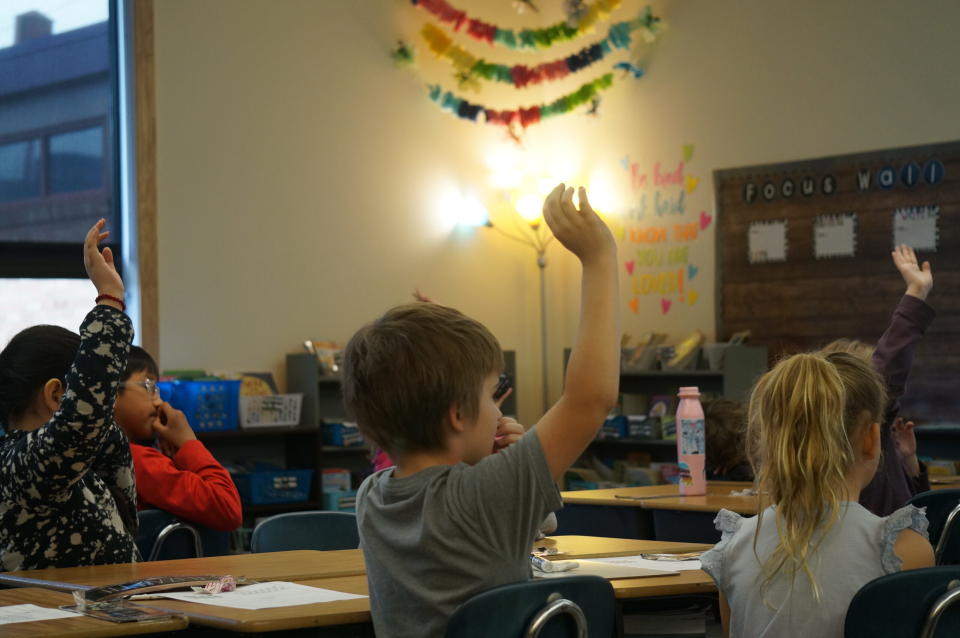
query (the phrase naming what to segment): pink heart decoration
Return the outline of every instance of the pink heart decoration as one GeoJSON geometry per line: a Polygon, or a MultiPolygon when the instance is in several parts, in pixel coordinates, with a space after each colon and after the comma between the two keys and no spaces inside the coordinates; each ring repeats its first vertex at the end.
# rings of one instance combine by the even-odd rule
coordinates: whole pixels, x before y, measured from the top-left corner
{"type": "Polygon", "coordinates": [[[628,273],[628,274],[633,275],[635,266],[635,260],[632,260],[625,262],[625,266],[628,273]]]}
{"type": "Polygon", "coordinates": [[[665,299],[661,299],[662,314],[666,314],[668,312],[672,304],[671,300],[665,299]]]}
{"type": "Polygon", "coordinates": [[[705,211],[701,211],[699,220],[700,224],[700,229],[703,230],[709,226],[712,221],[713,217],[705,213],[705,211]]]}

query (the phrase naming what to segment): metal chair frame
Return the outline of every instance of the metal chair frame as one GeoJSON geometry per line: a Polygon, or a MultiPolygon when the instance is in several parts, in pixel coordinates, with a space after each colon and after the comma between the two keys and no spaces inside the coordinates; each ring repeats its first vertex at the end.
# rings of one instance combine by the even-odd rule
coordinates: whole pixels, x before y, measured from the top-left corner
{"type": "Polygon", "coordinates": [[[525,633],[525,638],[536,638],[551,619],[561,615],[570,615],[576,622],[577,638],[588,638],[588,629],[585,614],[579,605],[567,599],[561,598],[559,593],[552,593],[547,600],[547,605],[537,612],[530,622],[525,633]]]}
{"type": "MultiPolygon", "coordinates": [[[[920,634],[920,638],[933,638],[940,618],[945,611],[960,600],[960,580],[953,580],[947,586],[947,591],[938,598],[933,604],[928,612],[925,622],[920,634]]],[[[956,514],[960,507],[957,507],[950,515],[956,514]]]]}
{"type": "Polygon", "coordinates": [[[960,502],[948,515],[946,519],[935,549],[935,562],[938,566],[942,564],[942,557],[950,538],[950,534],[954,525],[960,518],[960,502]]]}
{"type": "Polygon", "coordinates": [[[202,542],[198,530],[190,524],[180,521],[174,521],[166,526],[158,533],[147,561],[152,561],[157,560],[164,542],[171,533],[180,530],[186,530],[193,538],[194,546],[197,559],[203,556],[202,542]]]}

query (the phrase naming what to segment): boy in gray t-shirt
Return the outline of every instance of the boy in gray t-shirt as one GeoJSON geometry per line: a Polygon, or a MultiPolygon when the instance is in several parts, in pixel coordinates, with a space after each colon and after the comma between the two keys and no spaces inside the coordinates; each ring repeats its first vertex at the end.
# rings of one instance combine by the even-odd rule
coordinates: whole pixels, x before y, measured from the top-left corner
{"type": "Polygon", "coordinates": [[[544,516],[562,505],[555,483],[584,450],[617,400],[619,373],[619,324],[616,244],[608,228],[590,207],[584,189],[579,192],[580,209],[573,205],[573,189],[560,184],[544,202],[544,218],[555,236],[582,264],[581,324],[567,366],[564,394],[534,427],[508,448],[497,438],[507,434],[512,422],[502,417],[493,397],[503,362],[499,343],[484,326],[453,309],[427,302],[396,307],[355,334],[344,351],[343,390],[345,403],[367,437],[389,454],[397,465],[368,477],[358,493],[358,526],[366,562],[374,626],[378,638],[442,636],[452,611],[476,594],[495,586],[530,578],[529,551],[544,516]]]}

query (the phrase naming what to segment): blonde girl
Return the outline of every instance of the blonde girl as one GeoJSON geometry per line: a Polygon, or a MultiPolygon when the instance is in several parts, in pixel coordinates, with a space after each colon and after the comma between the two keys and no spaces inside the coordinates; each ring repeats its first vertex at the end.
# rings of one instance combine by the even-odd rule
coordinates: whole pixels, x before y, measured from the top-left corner
{"type": "Polygon", "coordinates": [[[841,352],[828,354],[799,354],[782,361],[760,379],[752,392],[748,410],[748,444],[761,495],[760,515],[747,519],[722,509],[715,522],[722,533],[720,544],[703,556],[703,567],[718,584],[725,635],[741,637],[842,637],[846,609],[855,592],[867,582],[887,573],[933,565],[933,552],[926,538],[926,514],[910,505],[880,518],[857,504],[859,494],[876,472],[880,457],[880,424],[886,399],[883,379],[867,362],[853,355],[841,352]]]}

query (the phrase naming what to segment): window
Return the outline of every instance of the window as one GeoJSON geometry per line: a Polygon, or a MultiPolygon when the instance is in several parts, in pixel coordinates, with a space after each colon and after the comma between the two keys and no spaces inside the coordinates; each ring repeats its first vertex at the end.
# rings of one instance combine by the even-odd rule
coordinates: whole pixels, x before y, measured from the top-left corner
{"type": "Polygon", "coordinates": [[[8,202],[39,197],[41,192],[40,168],[41,164],[39,140],[29,140],[9,143],[0,145],[0,202],[8,202]]]}
{"type": "MultiPolygon", "coordinates": [[[[3,0],[0,4],[0,305],[17,311],[0,313],[0,349],[19,328],[38,323],[57,323],[74,330],[92,305],[93,290],[85,278],[79,250],[85,232],[98,218],[105,217],[112,235],[108,241],[117,256],[117,265],[125,264],[124,219],[121,213],[121,164],[120,131],[122,95],[120,28],[129,21],[117,18],[127,8],[125,0],[3,0]],[[31,316],[24,315],[25,309],[35,309],[31,316]]],[[[136,273],[124,271],[125,280],[136,282],[136,273]]]]}

